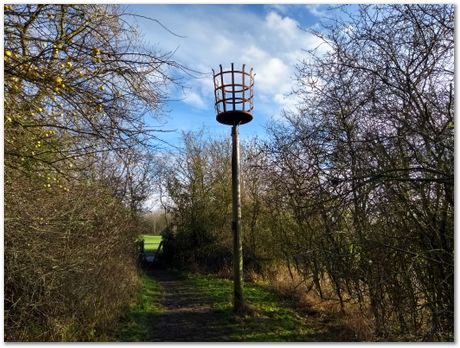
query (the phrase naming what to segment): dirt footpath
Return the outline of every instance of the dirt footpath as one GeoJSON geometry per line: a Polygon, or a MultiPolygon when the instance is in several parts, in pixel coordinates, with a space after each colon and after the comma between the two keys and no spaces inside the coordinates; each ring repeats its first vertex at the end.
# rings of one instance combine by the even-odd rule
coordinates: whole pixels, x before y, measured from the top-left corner
{"type": "Polygon", "coordinates": [[[204,294],[197,291],[196,287],[191,286],[188,282],[173,273],[162,270],[156,270],[149,273],[162,289],[162,296],[160,300],[162,311],[155,316],[153,326],[154,332],[153,336],[155,341],[171,342],[228,341],[229,337],[233,330],[234,323],[230,322],[228,316],[225,312],[213,310],[212,305],[212,300],[204,294]]]}

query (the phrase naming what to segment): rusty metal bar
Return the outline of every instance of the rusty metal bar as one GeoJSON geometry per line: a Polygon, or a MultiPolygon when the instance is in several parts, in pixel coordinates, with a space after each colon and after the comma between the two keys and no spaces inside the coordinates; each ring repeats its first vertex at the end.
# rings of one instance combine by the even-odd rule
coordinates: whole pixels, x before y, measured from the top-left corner
{"type": "Polygon", "coordinates": [[[215,78],[216,76],[214,69],[212,69],[213,75],[214,92],[217,109],[218,114],[219,112],[218,101],[219,103],[218,91],[215,78]]]}
{"type": "Polygon", "coordinates": [[[231,70],[232,92],[232,96],[233,102],[232,100],[233,107],[233,111],[237,110],[235,108],[235,88],[234,71],[234,63],[231,63],[231,70]]]}
{"type": "Polygon", "coordinates": [[[223,96],[222,94],[223,106],[224,112],[226,112],[226,99],[224,83],[223,74],[222,65],[219,65],[220,69],[221,83],[222,90],[223,96]]]}
{"type": "Polygon", "coordinates": [[[250,98],[249,96],[250,102],[250,109],[252,112],[253,106],[253,87],[254,83],[253,74],[253,68],[251,68],[250,73],[251,80],[250,93],[250,98]]]}
{"type": "Polygon", "coordinates": [[[245,64],[243,64],[242,69],[242,97],[243,103],[242,108],[243,106],[243,111],[245,111],[245,101],[246,103],[245,96],[245,71],[244,73],[245,68],[245,64]]]}

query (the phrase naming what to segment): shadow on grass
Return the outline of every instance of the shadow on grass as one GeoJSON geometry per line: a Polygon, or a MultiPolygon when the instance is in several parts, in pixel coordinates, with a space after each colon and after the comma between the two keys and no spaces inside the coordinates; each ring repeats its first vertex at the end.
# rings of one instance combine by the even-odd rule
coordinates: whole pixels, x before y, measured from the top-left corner
{"type": "Polygon", "coordinates": [[[233,342],[248,341],[269,342],[276,341],[280,342],[337,341],[343,340],[343,332],[333,330],[333,327],[319,323],[317,318],[310,318],[299,315],[273,293],[263,287],[252,284],[245,284],[245,298],[254,310],[250,315],[240,316],[234,314],[232,308],[232,281],[194,274],[185,275],[163,270],[156,270],[145,275],[143,279],[144,286],[139,303],[126,315],[120,335],[120,341],[151,342],[155,341],[170,342],[233,342]]]}

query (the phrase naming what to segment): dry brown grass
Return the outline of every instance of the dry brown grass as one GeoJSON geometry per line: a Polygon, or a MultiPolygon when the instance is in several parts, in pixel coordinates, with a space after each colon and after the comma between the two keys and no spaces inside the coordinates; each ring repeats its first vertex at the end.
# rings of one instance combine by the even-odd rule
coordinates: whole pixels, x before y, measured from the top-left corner
{"type": "Polygon", "coordinates": [[[326,279],[321,282],[323,297],[322,299],[310,280],[304,279],[299,273],[292,270],[289,272],[288,268],[283,265],[271,270],[268,281],[278,294],[286,298],[293,300],[297,310],[310,316],[316,316],[320,320],[326,324],[342,328],[344,332],[352,335],[356,341],[375,341],[375,329],[371,314],[366,308],[361,309],[356,302],[349,299],[344,303],[344,311],[341,310],[340,301],[335,295],[331,284],[326,279]]]}
{"type": "Polygon", "coordinates": [[[231,279],[233,276],[233,270],[230,265],[226,265],[228,266],[221,267],[217,273],[215,274],[220,278],[227,279],[231,279]]]}
{"type": "Polygon", "coordinates": [[[354,308],[347,311],[342,320],[342,324],[353,332],[358,340],[361,341],[371,342],[376,340],[375,331],[375,326],[370,313],[363,313],[360,309],[354,308]]]}

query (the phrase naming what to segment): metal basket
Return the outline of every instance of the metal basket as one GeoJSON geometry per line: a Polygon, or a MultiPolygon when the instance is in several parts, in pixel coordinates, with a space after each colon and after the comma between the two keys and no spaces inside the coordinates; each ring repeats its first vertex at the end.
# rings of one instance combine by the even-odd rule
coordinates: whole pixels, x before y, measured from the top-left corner
{"type": "Polygon", "coordinates": [[[220,69],[217,73],[213,70],[214,89],[215,97],[216,118],[218,122],[228,125],[238,125],[250,122],[253,118],[252,114],[253,106],[253,96],[254,76],[252,67],[249,71],[245,71],[245,64],[243,64],[241,70],[235,70],[233,62],[231,64],[231,69],[223,71],[222,65],[219,65],[220,69]]]}

